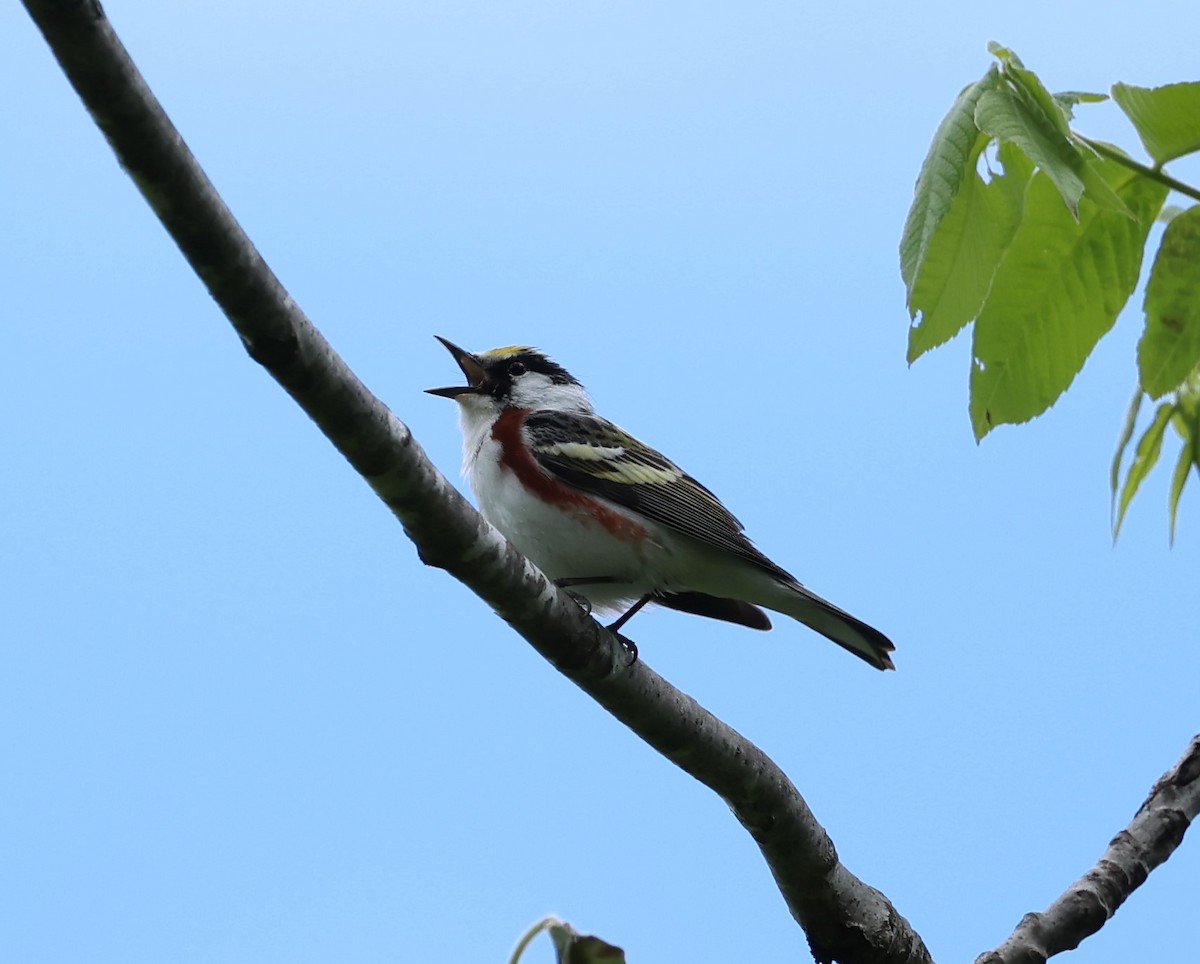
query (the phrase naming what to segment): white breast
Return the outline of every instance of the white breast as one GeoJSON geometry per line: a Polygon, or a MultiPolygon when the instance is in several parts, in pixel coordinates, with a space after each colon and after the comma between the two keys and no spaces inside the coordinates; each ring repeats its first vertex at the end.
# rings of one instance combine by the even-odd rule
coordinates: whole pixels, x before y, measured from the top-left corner
{"type": "MultiPolygon", "coordinates": [[[[500,444],[488,438],[481,447],[470,476],[483,515],[551,579],[601,577],[612,577],[621,581],[617,584],[578,585],[572,588],[600,607],[621,605],[638,598],[653,587],[647,566],[652,566],[650,558],[661,553],[661,544],[647,540],[635,543],[615,536],[596,520],[581,512],[549,503],[525,489],[512,471],[500,464],[500,444]]],[[[644,529],[658,528],[642,522],[644,529]]],[[[629,513],[612,507],[628,517],[629,513]]]]}
{"type": "Polygon", "coordinates": [[[501,444],[490,436],[490,423],[481,431],[473,424],[469,429],[464,418],[466,468],[482,514],[551,579],[580,579],[592,577],[614,577],[621,582],[571,587],[600,608],[620,608],[662,584],[658,575],[665,550],[660,528],[610,503],[611,510],[632,519],[647,530],[649,538],[635,543],[615,536],[597,521],[581,512],[551,504],[526,489],[511,470],[500,463],[501,444]]]}

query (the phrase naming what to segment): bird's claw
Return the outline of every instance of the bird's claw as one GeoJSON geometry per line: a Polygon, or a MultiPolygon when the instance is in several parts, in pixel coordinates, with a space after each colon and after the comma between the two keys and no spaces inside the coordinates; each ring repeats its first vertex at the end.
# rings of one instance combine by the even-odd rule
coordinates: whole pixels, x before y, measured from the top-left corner
{"type": "Polygon", "coordinates": [[[630,668],[638,661],[638,646],[634,641],[623,634],[614,630],[614,634],[620,643],[622,647],[629,655],[629,660],[625,667],[630,668]]]}
{"type": "MultiPolygon", "coordinates": [[[[580,580],[572,578],[554,580],[556,587],[570,598],[588,615],[592,616],[593,604],[587,597],[568,588],[573,585],[588,584],[611,581],[597,577],[580,580]]],[[[645,598],[640,604],[636,605],[606,628],[614,634],[629,657],[627,667],[633,666],[638,660],[638,645],[619,631],[626,621],[646,602],[645,598]]]]}
{"type": "Polygon", "coordinates": [[[568,588],[559,586],[560,590],[564,593],[583,610],[586,615],[590,616],[592,613],[592,603],[587,597],[568,588]]]}

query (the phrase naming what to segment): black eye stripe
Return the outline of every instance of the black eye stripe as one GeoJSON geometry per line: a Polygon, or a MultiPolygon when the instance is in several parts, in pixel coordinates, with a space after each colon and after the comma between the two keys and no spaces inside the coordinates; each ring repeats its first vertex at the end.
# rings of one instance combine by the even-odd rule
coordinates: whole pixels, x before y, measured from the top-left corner
{"type": "Polygon", "coordinates": [[[577,380],[561,366],[539,352],[531,351],[524,351],[504,359],[499,359],[493,364],[500,381],[510,381],[530,372],[534,372],[547,376],[553,384],[578,384],[577,380]]]}

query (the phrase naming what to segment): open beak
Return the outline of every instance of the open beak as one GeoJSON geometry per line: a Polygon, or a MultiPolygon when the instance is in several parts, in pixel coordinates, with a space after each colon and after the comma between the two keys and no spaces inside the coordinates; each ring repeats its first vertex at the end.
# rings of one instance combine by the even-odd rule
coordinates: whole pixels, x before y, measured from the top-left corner
{"type": "Polygon", "coordinates": [[[452,355],[469,382],[466,386],[455,386],[427,389],[427,393],[452,399],[467,394],[478,394],[482,392],[485,379],[485,372],[477,357],[440,336],[435,336],[452,355]]]}

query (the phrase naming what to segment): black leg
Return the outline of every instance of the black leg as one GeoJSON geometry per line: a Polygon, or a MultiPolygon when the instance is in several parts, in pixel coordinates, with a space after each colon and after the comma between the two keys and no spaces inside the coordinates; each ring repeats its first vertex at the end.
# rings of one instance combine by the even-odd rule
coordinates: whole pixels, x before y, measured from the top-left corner
{"type": "Polygon", "coordinates": [[[567,577],[554,580],[555,585],[561,588],[565,589],[577,586],[607,584],[612,584],[620,581],[616,576],[585,576],[583,577],[567,577]]]}
{"type": "Polygon", "coordinates": [[[641,598],[616,620],[607,627],[611,632],[619,634],[619,630],[653,598],[653,594],[649,593],[641,598]]]}
{"type": "MultiPolygon", "coordinates": [[[[587,576],[583,577],[566,577],[554,580],[555,585],[568,594],[590,616],[592,609],[591,602],[580,594],[571,591],[571,587],[580,586],[622,583],[629,581],[613,576],[587,576]]],[[[635,642],[618,631],[653,598],[655,594],[651,593],[641,598],[611,624],[607,628],[616,635],[621,644],[630,654],[630,667],[636,662],[638,657],[638,648],[635,642]]]]}

